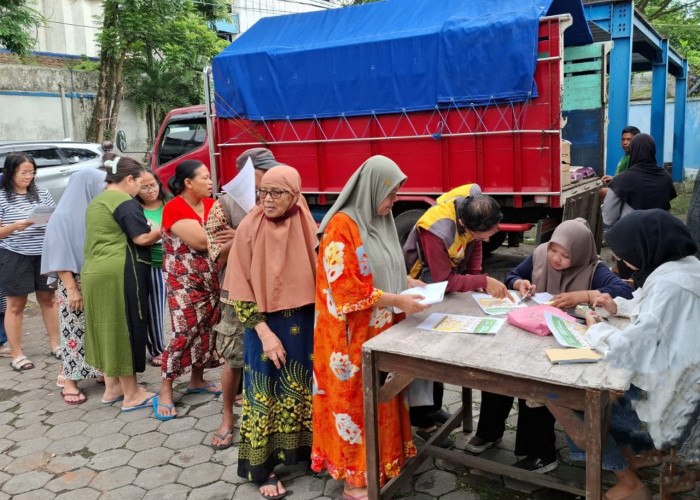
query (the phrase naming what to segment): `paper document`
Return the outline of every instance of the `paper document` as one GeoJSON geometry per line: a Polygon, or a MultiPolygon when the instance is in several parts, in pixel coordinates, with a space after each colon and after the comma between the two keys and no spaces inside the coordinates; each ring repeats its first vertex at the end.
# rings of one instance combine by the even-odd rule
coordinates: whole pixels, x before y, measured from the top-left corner
{"type": "Polygon", "coordinates": [[[222,187],[223,191],[233,198],[246,212],[250,212],[255,206],[255,174],[252,162],[249,157],[244,166],[232,180],[222,187]]]}
{"type": "MultiPolygon", "coordinates": [[[[425,286],[412,287],[401,292],[401,294],[411,294],[420,295],[424,297],[424,298],[417,301],[425,305],[430,305],[442,302],[447,285],[447,281],[444,281],[436,283],[432,283],[425,286]]],[[[401,309],[394,307],[394,312],[398,313],[403,312],[401,309]]]]}
{"type": "Polygon", "coordinates": [[[55,209],[56,208],[52,206],[42,205],[36,205],[32,210],[26,220],[33,222],[36,224],[44,224],[48,222],[50,217],[55,209]]]}
{"type": "Polygon", "coordinates": [[[434,331],[462,333],[489,334],[494,334],[498,332],[505,322],[506,319],[477,317],[439,313],[433,313],[423,322],[416,328],[434,331]]]}
{"type": "Polygon", "coordinates": [[[534,301],[539,304],[542,304],[547,303],[551,301],[553,297],[553,295],[547,292],[540,292],[542,293],[537,293],[531,297],[533,301],[534,301]]]}
{"type": "Polygon", "coordinates": [[[485,313],[491,315],[496,315],[505,314],[513,310],[526,307],[525,303],[519,303],[519,295],[513,291],[508,291],[508,292],[514,300],[511,301],[506,298],[500,299],[495,298],[490,295],[481,293],[474,293],[473,298],[485,313]]]}
{"type": "Polygon", "coordinates": [[[587,327],[577,322],[567,320],[551,313],[545,310],[545,320],[550,330],[556,339],[562,346],[578,348],[590,348],[584,337],[587,327]]]}

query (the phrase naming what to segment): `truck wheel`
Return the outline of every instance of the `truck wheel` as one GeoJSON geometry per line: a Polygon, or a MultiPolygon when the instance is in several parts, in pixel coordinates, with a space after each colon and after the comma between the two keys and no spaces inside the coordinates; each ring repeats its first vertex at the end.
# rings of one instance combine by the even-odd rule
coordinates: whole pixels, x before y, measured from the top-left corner
{"type": "Polygon", "coordinates": [[[400,243],[402,247],[406,241],[408,235],[422,215],[424,214],[426,210],[420,209],[412,209],[401,213],[395,217],[395,223],[400,243]]]}
{"type": "Polygon", "coordinates": [[[484,256],[488,255],[499,248],[505,240],[508,232],[503,231],[499,231],[489,238],[489,241],[482,243],[482,249],[484,256]]]}

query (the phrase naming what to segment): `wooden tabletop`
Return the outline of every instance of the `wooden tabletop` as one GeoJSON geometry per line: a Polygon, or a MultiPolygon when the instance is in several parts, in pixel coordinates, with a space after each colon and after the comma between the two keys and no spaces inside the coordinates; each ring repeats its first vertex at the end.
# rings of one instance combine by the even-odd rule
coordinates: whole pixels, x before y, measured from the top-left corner
{"type": "MultiPolygon", "coordinates": [[[[552,335],[541,337],[511,325],[506,322],[495,335],[484,335],[430,331],[415,328],[432,313],[447,313],[463,315],[486,317],[470,293],[452,293],[447,295],[442,303],[434,305],[421,313],[409,316],[403,321],[363,344],[363,351],[377,351],[409,356],[427,361],[434,361],[456,366],[486,370],[491,372],[577,388],[622,392],[629,387],[629,373],[625,370],[613,368],[605,361],[594,363],[552,364],[546,356],[545,349],[562,348],[552,335]]],[[[505,315],[491,317],[505,319],[505,315]]],[[[529,305],[536,304],[528,300],[529,305]]]]}

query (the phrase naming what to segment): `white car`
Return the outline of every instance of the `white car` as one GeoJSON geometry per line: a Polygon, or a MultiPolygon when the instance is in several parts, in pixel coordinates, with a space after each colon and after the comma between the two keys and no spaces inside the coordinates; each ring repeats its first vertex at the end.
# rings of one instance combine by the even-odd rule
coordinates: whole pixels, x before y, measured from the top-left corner
{"type": "Polygon", "coordinates": [[[20,152],[31,155],[35,160],[37,167],[37,185],[49,190],[55,202],[59,200],[68,182],[70,175],[79,170],[86,168],[97,168],[101,165],[103,152],[102,146],[96,143],[65,141],[0,141],[0,170],[4,166],[5,158],[9,152],[20,152]]]}

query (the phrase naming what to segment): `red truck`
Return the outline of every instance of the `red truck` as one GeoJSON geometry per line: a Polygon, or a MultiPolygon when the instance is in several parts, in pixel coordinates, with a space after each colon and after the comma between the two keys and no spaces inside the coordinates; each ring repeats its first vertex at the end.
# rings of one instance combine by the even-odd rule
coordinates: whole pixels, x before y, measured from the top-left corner
{"type": "MultiPolygon", "coordinates": [[[[218,188],[236,175],[235,159],[248,148],[264,146],[270,149],[279,161],[292,165],[301,173],[304,194],[316,218],[320,220],[354,170],[372,155],[381,154],[392,158],[409,177],[393,209],[400,237],[404,237],[418,218],[439,195],[462,184],[476,183],[501,203],[505,217],[500,231],[485,248],[487,252],[499,247],[509,234],[509,244],[517,244],[523,231],[538,223],[538,238],[552,230],[560,220],[582,216],[599,232],[598,178],[570,184],[566,152],[562,153],[565,64],[568,78],[574,77],[576,61],[564,61],[564,33],[572,23],[572,15],[537,16],[532,81],[534,90],[523,99],[495,99],[442,102],[429,109],[409,109],[339,112],[331,107],[325,114],[289,116],[285,107],[280,116],[262,116],[263,111],[244,109],[234,81],[250,79],[256,70],[243,65],[231,66],[214,65],[214,87],[217,102],[208,110],[206,105],[171,110],[160,128],[152,154],[151,165],[164,181],[171,176],[177,163],[193,157],[210,166],[218,188]]],[[[336,29],[345,12],[368,20],[383,15],[370,7],[397,2],[380,2],[357,7],[331,10],[336,29]]],[[[315,27],[324,19],[313,13],[271,18],[293,24],[310,18],[315,27]]],[[[252,43],[260,44],[268,32],[277,34],[287,26],[274,24],[256,32],[252,43]]],[[[575,124],[576,113],[570,113],[568,126],[580,133],[583,126],[605,131],[600,122],[575,124]]],[[[605,86],[604,51],[596,47],[600,61],[597,76],[601,90],[605,86]]],[[[332,79],[336,69],[330,67],[328,76],[319,71],[314,80],[332,79]]],[[[506,37],[501,45],[521,43],[506,37]]],[[[601,165],[605,139],[600,137],[601,165]]],[[[390,43],[411,44],[411,38],[390,43]]],[[[242,43],[248,32],[230,46],[242,43]]],[[[299,73],[304,69],[304,61],[297,63],[299,73]]],[[[493,29],[478,38],[493,36],[493,29]]],[[[518,54],[518,47],[504,58],[518,54]]],[[[492,40],[499,55],[498,40],[492,40]]],[[[354,100],[339,105],[354,106],[354,100]]],[[[313,86],[305,93],[314,95],[313,86]]],[[[370,49],[381,53],[381,46],[370,49]]],[[[491,61],[497,66],[507,62],[491,61]]],[[[355,92],[350,86],[344,92],[355,92]]]]}

